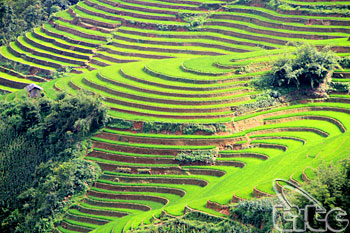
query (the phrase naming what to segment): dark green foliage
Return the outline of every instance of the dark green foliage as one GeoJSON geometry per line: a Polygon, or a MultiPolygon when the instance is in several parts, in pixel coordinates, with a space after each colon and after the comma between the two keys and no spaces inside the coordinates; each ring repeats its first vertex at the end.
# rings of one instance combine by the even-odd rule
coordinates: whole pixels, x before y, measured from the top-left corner
{"type": "Polygon", "coordinates": [[[187,134],[191,135],[196,133],[197,132],[203,132],[207,134],[214,134],[218,132],[224,132],[228,131],[227,126],[224,124],[217,123],[215,124],[184,124],[183,127],[182,132],[183,130],[183,134],[187,134]]]}
{"type": "Polygon", "coordinates": [[[130,174],[131,172],[131,168],[117,167],[118,168],[114,169],[114,172],[121,173],[126,173],[130,174]]]}
{"type": "Polygon", "coordinates": [[[331,82],[330,84],[330,88],[332,91],[343,92],[349,92],[349,88],[350,88],[348,83],[335,82],[331,82]]]}
{"type": "Polygon", "coordinates": [[[190,212],[181,217],[175,218],[169,218],[165,217],[161,218],[161,221],[154,223],[150,225],[142,226],[132,232],[141,233],[216,233],[221,232],[234,233],[238,232],[243,233],[249,233],[256,232],[256,229],[250,226],[246,226],[238,222],[232,221],[214,216],[209,215],[202,212],[190,212]]]}
{"type": "Polygon", "coordinates": [[[212,150],[198,150],[194,151],[185,151],[178,153],[175,159],[181,163],[202,163],[206,164],[211,165],[215,164],[217,153],[216,151],[212,150]]]}
{"type": "MultiPolygon", "coordinates": [[[[188,30],[198,30],[198,27],[203,25],[208,19],[210,16],[210,14],[208,13],[194,14],[196,13],[185,13],[181,12],[177,14],[181,19],[189,24],[187,27],[188,30]]],[[[210,6],[207,6],[204,8],[208,7],[210,8],[210,6]]]]}
{"type": "Polygon", "coordinates": [[[202,3],[199,7],[204,9],[211,10],[217,10],[221,8],[224,4],[214,3],[202,3]]]}
{"type": "Polygon", "coordinates": [[[217,132],[216,127],[214,125],[210,125],[192,124],[185,124],[183,127],[183,134],[193,134],[199,131],[201,131],[209,134],[213,134],[217,132]]]}
{"type": "Polygon", "coordinates": [[[23,33],[28,31],[32,29],[36,26],[38,26],[47,21],[52,14],[61,10],[65,9],[71,5],[76,4],[79,0],[9,0],[11,1],[4,0],[0,0],[0,45],[8,44],[7,43],[14,40],[23,33]]]}
{"type": "MultiPolygon", "coordinates": [[[[323,205],[327,212],[336,207],[343,209],[346,213],[350,214],[350,159],[348,158],[341,161],[337,165],[331,166],[321,165],[316,171],[314,178],[308,184],[304,184],[302,188],[323,205]]],[[[310,213],[310,217],[309,220],[312,226],[316,229],[322,229],[322,222],[317,221],[315,213],[310,213]]],[[[300,207],[303,207],[307,205],[311,204],[304,196],[297,195],[295,204],[300,207]]],[[[335,217],[333,213],[328,220],[329,224],[335,229],[341,229],[343,225],[335,220],[336,215],[335,217]]]]}
{"type": "Polygon", "coordinates": [[[109,122],[108,127],[120,129],[129,129],[133,127],[134,125],[132,121],[128,121],[123,119],[118,119],[114,118],[109,122]]]}
{"type": "Polygon", "coordinates": [[[179,130],[180,130],[181,124],[176,123],[172,123],[154,122],[144,122],[143,125],[142,131],[146,133],[151,132],[158,133],[162,131],[168,131],[174,133],[179,130]]]}
{"type": "Polygon", "coordinates": [[[271,76],[273,85],[279,87],[281,86],[286,87],[291,86],[302,87],[300,86],[309,87],[318,87],[322,83],[323,83],[327,75],[335,69],[335,67],[339,66],[338,63],[339,58],[329,48],[325,48],[321,51],[318,51],[317,48],[309,44],[303,44],[298,46],[296,52],[294,52],[293,56],[286,56],[277,61],[274,65],[272,69],[272,74],[271,76]]]}
{"type": "Polygon", "coordinates": [[[273,91],[269,90],[264,93],[253,97],[257,100],[254,102],[240,105],[235,109],[234,109],[236,117],[238,115],[242,115],[262,108],[266,108],[280,104],[284,101],[281,97],[281,93],[277,91],[273,91]]]}
{"type": "Polygon", "coordinates": [[[80,93],[76,96],[70,96],[63,94],[58,95],[56,101],[45,98],[35,99],[25,99],[19,102],[0,103],[0,216],[0,232],[39,232],[50,231],[52,226],[65,207],[66,198],[85,192],[88,184],[92,183],[100,172],[96,165],[78,158],[85,154],[92,145],[84,141],[87,137],[104,126],[107,121],[107,110],[96,97],[80,93]]]}
{"type": "Polygon", "coordinates": [[[272,217],[273,205],[277,201],[273,199],[260,199],[258,200],[244,201],[235,206],[231,206],[230,211],[230,218],[233,220],[237,220],[242,223],[246,225],[252,225],[257,228],[255,232],[267,233],[268,232],[273,232],[273,224],[272,217]]]}
{"type": "Polygon", "coordinates": [[[158,133],[163,131],[167,131],[172,133],[176,133],[178,131],[182,131],[183,134],[191,135],[196,133],[197,132],[203,132],[210,135],[219,132],[227,132],[228,130],[227,126],[226,125],[222,123],[206,124],[197,124],[193,123],[187,124],[174,123],[158,122],[143,122],[142,132],[147,133],[151,132],[154,133],[158,133]]]}
{"type": "Polygon", "coordinates": [[[265,1],[267,6],[274,10],[294,10],[307,11],[311,13],[327,15],[332,14],[342,14],[346,16],[350,16],[350,6],[348,5],[328,5],[330,6],[324,5],[313,5],[311,4],[299,5],[291,3],[287,3],[283,1],[279,0],[262,0],[265,1]]]}
{"type": "MultiPolygon", "coordinates": [[[[60,221],[66,207],[68,207],[72,202],[70,197],[83,194],[88,190],[88,187],[94,183],[101,173],[100,168],[95,164],[78,158],[71,161],[62,163],[56,162],[50,162],[39,165],[33,175],[34,179],[34,183],[32,187],[28,189],[19,195],[18,202],[22,204],[18,208],[20,215],[15,211],[14,223],[10,224],[17,224],[15,231],[18,232],[45,232],[53,227],[56,223],[60,221]]],[[[10,215],[3,224],[8,224],[12,216],[10,215]]]]}
{"type": "Polygon", "coordinates": [[[340,59],[339,63],[342,68],[350,68],[350,57],[348,56],[346,57],[344,57],[340,59]]]}

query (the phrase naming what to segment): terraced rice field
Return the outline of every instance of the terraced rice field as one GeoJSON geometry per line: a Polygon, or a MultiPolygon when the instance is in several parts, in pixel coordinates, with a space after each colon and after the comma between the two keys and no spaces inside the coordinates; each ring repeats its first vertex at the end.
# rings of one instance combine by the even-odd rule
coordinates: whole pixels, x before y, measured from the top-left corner
{"type": "MultiPolygon", "coordinates": [[[[201,55],[220,55],[233,54],[282,48],[289,42],[304,40],[320,45],[333,44],[336,51],[344,55],[350,52],[347,40],[349,31],[349,18],[340,14],[320,15],[305,7],[305,5],[329,6],[336,3],[326,2],[285,1],[292,6],[299,6],[300,10],[290,11],[273,11],[258,1],[254,6],[231,4],[226,1],[184,1],[102,0],[86,0],[79,3],[66,11],[57,13],[48,23],[21,37],[7,47],[0,48],[0,55],[4,61],[18,67],[25,67],[30,74],[36,74],[42,77],[49,77],[55,70],[83,72],[87,69],[91,70],[117,63],[124,63],[154,59],[179,58],[189,58],[201,55]],[[182,15],[192,15],[199,16],[204,14],[204,20],[202,25],[192,27],[182,15]],[[208,10],[205,5],[212,6],[208,10]]],[[[5,82],[11,82],[11,78],[4,75],[1,80],[5,82]]],[[[339,1],[337,7],[346,6],[347,1],[339,1]]],[[[12,93],[18,87],[14,89],[3,88],[1,89],[12,93]]],[[[0,86],[7,86],[1,81],[0,86]]]]}
{"type": "MultiPolygon", "coordinates": [[[[70,209],[57,232],[127,232],[164,214],[179,216],[185,211],[199,211],[222,217],[227,213],[227,204],[245,199],[273,195],[272,182],[273,178],[283,178],[298,183],[311,178],[312,170],[322,162],[333,163],[344,157],[350,142],[350,99],[348,93],[332,93],[328,99],[304,99],[241,115],[235,115],[235,107],[256,101],[254,97],[262,92],[251,88],[250,81],[269,72],[272,62],[293,49],[287,42],[307,41],[321,47],[330,43],[340,56],[348,56],[350,51],[349,32],[350,18],[340,14],[324,16],[301,7],[299,11],[276,11],[269,9],[260,2],[251,6],[229,4],[225,1],[173,0],[85,0],[64,12],[59,12],[50,22],[19,38],[8,46],[0,49],[1,60],[31,68],[26,75],[15,72],[4,65],[0,67],[0,90],[13,93],[0,98],[9,101],[20,99],[24,91],[15,92],[29,83],[46,81],[44,76],[58,70],[75,72],[65,77],[41,84],[48,96],[53,96],[56,91],[64,90],[72,94],[84,90],[103,96],[105,104],[110,107],[109,116],[131,122],[129,127],[110,127],[93,136],[94,150],[85,159],[97,162],[104,171],[103,175],[89,192],[81,204],[70,209]],[[176,155],[183,151],[202,151],[213,150],[218,154],[215,165],[184,165],[175,160],[176,155]],[[207,14],[207,20],[193,31],[178,13],[207,14]],[[194,134],[185,134],[183,129],[191,124],[201,124],[210,127],[217,126],[223,129],[213,134],[202,132],[194,134]],[[150,122],[163,122],[178,126],[173,132],[164,130],[144,132],[144,128],[150,122]],[[202,3],[220,4],[218,8],[209,10],[203,7],[202,3]],[[247,65],[254,68],[250,70],[241,71],[247,65]]],[[[350,82],[349,69],[334,71],[333,82],[350,82]]],[[[307,4],[332,5],[331,1],[283,1],[302,6],[307,4]]]]}
{"type": "Polygon", "coordinates": [[[346,93],[337,93],[324,100],[302,100],[239,116],[235,116],[230,107],[254,101],[252,95],[260,93],[245,86],[254,77],[269,71],[265,71],[242,74],[235,74],[235,69],[219,68],[218,64],[229,64],[234,67],[238,64],[259,61],[261,57],[251,58],[252,54],[246,53],[240,56],[232,55],[186,59],[182,58],[119,64],[56,80],[53,84],[54,89],[67,91],[73,94],[82,89],[104,96],[104,103],[111,108],[110,113],[111,117],[120,118],[134,123],[129,128],[115,127],[106,128],[92,138],[94,142],[94,151],[87,155],[86,159],[97,162],[104,171],[103,175],[89,192],[81,204],[69,210],[59,231],[64,232],[87,232],[93,230],[100,232],[108,231],[123,232],[134,229],[141,224],[146,224],[163,214],[178,216],[183,214],[185,210],[199,211],[223,217],[228,203],[250,198],[273,195],[272,180],[277,177],[287,179],[299,183],[308,178],[307,174],[322,162],[327,163],[334,162],[344,157],[349,140],[350,101],[346,93]],[[226,131],[210,135],[204,133],[192,135],[183,134],[180,127],[176,132],[165,131],[157,132],[142,132],[143,124],[151,121],[177,123],[181,125],[193,123],[226,125],[226,131]],[[183,151],[200,151],[203,150],[214,150],[219,152],[215,165],[183,165],[174,159],[177,154],[183,151]]]}

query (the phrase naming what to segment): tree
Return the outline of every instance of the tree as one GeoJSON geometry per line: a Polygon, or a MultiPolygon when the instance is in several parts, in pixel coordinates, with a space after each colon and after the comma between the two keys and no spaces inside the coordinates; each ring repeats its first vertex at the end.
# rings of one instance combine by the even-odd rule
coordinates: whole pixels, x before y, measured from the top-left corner
{"type": "MultiPolygon", "coordinates": [[[[337,164],[332,166],[321,165],[316,171],[315,178],[310,181],[309,183],[304,185],[303,188],[305,190],[313,197],[320,202],[327,212],[335,208],[340,208],[348,214],[347,218],[349,217],[350,211],[350,159],[348,158],[341,161],[337,164]]],[[[309,213],[309,221],[315,229],[323,229],[322,223],[317,220],[317,213],[309,213]]],[[[333,229],[341,229],[344,225],[340,222],[336,220],[334,215],[330,215],[328,222],[333,229]]],[[[296,205],[302,207],[311,204],[307,199],[300,195],[296,195],[296,205]]]]}
{"type": "Polygon", "coordinates": [[[84,161],[81,157],[86,154],[90,144],[86,141],[89,136],[106,125],[107,121],[107,109],[97,97],[80,93],[75,96],[70,96],[63,93],[58,95],[56,100],[44,98],[36,99],[27,99],[17,102],[0,102],[0,228],[0,232],[50,232],[54,224],[63,213],[64,208],[70,204],[68,198],[85,192],[89,184],[93,183],[100,173],[98,166],[90,162],[84,161]]]}
{"type": "Polygon", "coordinates": [[[296,53],[295,51],[292,56],[286,56],[278,60],[274,65],[272,69],[272,82],[274,86],[285,86],[283,87],[291,86],[302,87],[300,86],[315,88],[325,81],[325,79],[329,73],[333,71],[337,66],[339,66],[338,62],[339,58],[327,47],[323,48],[320,52],[317,48],[310,44],[302,44],[297,47],[296,53]]]}

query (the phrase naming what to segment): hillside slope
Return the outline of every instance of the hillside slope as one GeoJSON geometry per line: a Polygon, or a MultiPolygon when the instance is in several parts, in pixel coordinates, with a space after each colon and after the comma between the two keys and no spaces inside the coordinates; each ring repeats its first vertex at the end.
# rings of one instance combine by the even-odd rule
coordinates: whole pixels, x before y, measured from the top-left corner
{"type": "MultiPolygon", "coordinates": [[[[103,96],[105,104],[110,107],[109,115],[116,119],[114,124],[94,136],[94,150],[85,159],[97,162],[104,171],[104,175],[89,192],[81,204],[70,209],[58,231],[65,232],[127,232],[151,221],[161,214],[180,216],[186,211],[196,210],[222,217],[227,213],[227,204],[250,198],[275,195],[271,186],[273,178],[283,178],[298,183],[308,179],[307,174],[322,162],[331,163],[348,156],[350,104],[349,94],[344,92],[332,93],[329,98],[303,99],[288,101],[242,114],[237,111],[257,102],[257,97],[266,93],[253,89],[249,83],[256,78],[268,73],[272,63],[285,54],[295,49],[286,42],[307,41],[318,46],[334,45],[333,49],[340,57],[349,56],[350,44],[348,40],[350,18],[340,10],[350,2],[343,1],[338,5],[330,1],[314,2],[304,1],[282,1],[290,6],[289,11],[277,7],[274,11],[262,1],[254,1],[253,5],[234,4],[225,1],[167,0],[86,0],[79,3],[67,11],[58,13],[49,23],[19,38],[9,46],[0,48],[0,54],[5,62],[0,70],[0,89],[13,93],[0,98],[7,101],[19,100],[27,93],[18,90],[33,81],[37,82],[48,81],[51,74],[57,71],[72,71],[65,77],[41,83],[48,97],[61,90],[74,94],[83,90],[103,96]],[[183,164],[174,158],[183,152],[214,153],[217,157],[215,165],[206,165],[202,163],[183,164]],[[7,69],[16,66],[27,72],[26,75],[7,69]],[[330,5],[334,10],[314,11],[313,4],[321,9],[330,5]]],[[[348,83],[350,71],[346,69],[334,71],[333,81],[348,83]]]]}

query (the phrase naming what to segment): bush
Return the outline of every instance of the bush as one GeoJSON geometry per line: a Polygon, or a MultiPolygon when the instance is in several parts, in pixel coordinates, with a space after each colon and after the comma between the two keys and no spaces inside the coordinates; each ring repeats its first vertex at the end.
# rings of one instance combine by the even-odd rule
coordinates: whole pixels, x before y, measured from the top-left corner
{"type": "Polygon", "coordinates": [[[95,164],[82,160],[82,156],[86,154],[91,146],[85,139],[106,125],[107,119],[107,108],[103,106],[101,101],[94,96],[88,96],[81,92],[77,96],[70,96],[63,94],[58,95],[56,100],[44,98],[32,99],[27,98],[22,101],[14,102],[0,102],[0,214],[0,232],[51,232],[54,224],[62,218],[65,209],[70,203],[71,197],[83,194],[89,185],[93,183],[100,174],[99,167],[95,164]]]}
{"type": "Polygon", "coordinates": [[[338,92],[349,92],[349,89],[350,87],[348,83],[335,82],[331,82],[330,85],[330,90],[338,92]]]}
{"type": "Polygon", "coordinates": [[[265,108],[277,105],[277,104],[281,104],[284,100],[279,97],[281,97],[281,93],[275,90],[269,90],[264,93],[256,96],[252,96],[253,100],[255,97],[256,101],[254,102],[240,105],[235,109],[235,113],[236,115],[240,115],[257,110],[258,109],[265,108]]]}
{"type": "Polygon", "coordinates": [[[131,174],[131,168],[121,167],[116,167],[118,168],[114,169],[114,172],[119,173],[124,173],[131,174]]]}
{"type": "Polygon", "coordinates": [[[342,68],[350,68],[350,57],[348,56],[346,57],[344,57],[340,59],[339,63],[342,68]]]}
{"type": "Polygon", "coordinates": [[[195,14],[193,13],[180,13],[178,14],[181,19],[186,22],[189,23],[188,29],[191,30],[196,30],[196,28],[202,25],[207,21],[210,16],[210,14],[208,13],[195,14]]]}
{"type": "Polygon", "coordinates": [[[272,69],[272,82],[274,86],[281,87],[295,86],[298,88],[302,86],[307,87],[317,87],[324,82],[327,75],[335,69],[335,67],[339,66],[338,62],[339,58],[329,48],[325,48],[321,51],[318,51],[317,48],[309,44],[302,44],[297,47],[297,51],[291,56],[286,56],[278,60],[274,65],[272,69]]]}
{"type": "Polygon", "coordinates": [[[211,165],[215,164],[217,153],[216,151],[212,150],[198,150],[196,151],[185,151],[178,153],[175,159],[181,163],[193,163],[198,162],[206,164],[211,165]]]}
{"type": "Polygon", "coordinates": [[[230,219],[237,220],[242,223],[246,225],[251,225],[257,228],[256,232],[266,233],[270,232],[277,232],[276,230],[274,231],[273,228],[274,227],[272,219],[273,205],[277,203],[275,199],[267,198],[265,199],[253,200],[240,202],[238,205],[230,207],[230,219]]]}
{"type": "Polygon", "coordinates": [[[168,131],[174,133],[179,130],[180,130],[181,126],[181,124],[175,123],[157,122],[145,122],[144,121],[142,130],[144,133],[153,132],[158,133],[162,131],[168,131]]]}
{"type": "Polygon", "coordinates": [[[119,119],[113,118],[113,120],[112,118],[108,124],[108,127],[120,129],[129,129],[133,127],[134,125],[132,121],[128,121],[123,119],[119,119]]]}

